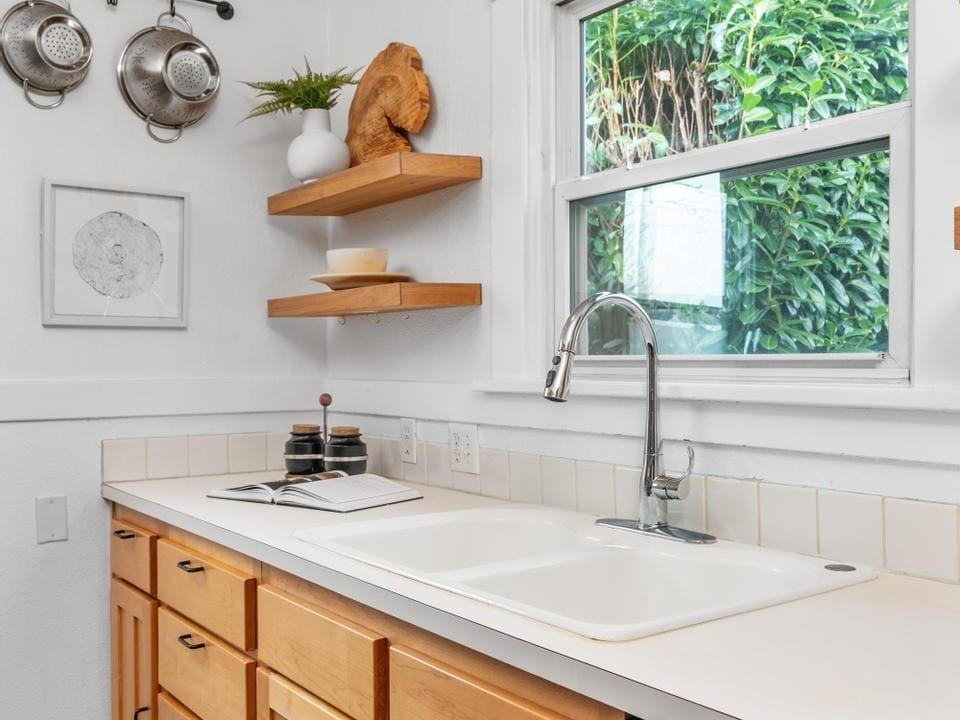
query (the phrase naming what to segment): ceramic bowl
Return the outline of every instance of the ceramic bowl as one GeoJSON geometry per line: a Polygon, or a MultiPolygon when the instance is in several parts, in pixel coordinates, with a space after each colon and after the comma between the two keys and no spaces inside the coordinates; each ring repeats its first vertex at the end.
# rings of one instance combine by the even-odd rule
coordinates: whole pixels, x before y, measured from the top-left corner
{"type": "Polygon", "coordinates": [[[328,273],[335,274],[362,273],[377,273],[386,271],[388,260],[388,253],[387,249],[365,248],[347,248],[326,251],[328,273]]]}

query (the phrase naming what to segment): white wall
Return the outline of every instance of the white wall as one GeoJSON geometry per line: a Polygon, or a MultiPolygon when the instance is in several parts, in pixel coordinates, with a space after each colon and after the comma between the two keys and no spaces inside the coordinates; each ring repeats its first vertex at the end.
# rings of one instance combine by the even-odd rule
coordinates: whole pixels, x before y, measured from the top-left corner
{"type": "Polygon", "coordinates": [[[296,119],[264,119],[238,124],[251,105],[251,93],[237,81],[281,77],[308,54],[318,65],[324,53],[323,4],[286,0],[238,2],[236,19],[223,23],[210,8],[183,1],[179,6],[217,56],[224,74],[221,96],[211,115],[171,147],[150,141],[141,122],[126,108],[115,85],[114,64],[127,37],[156,19],[165,2],[122,2],[113,10],[101,0],[74,0],[74,8],[95,39],[95,55],[89,79],[57,111],[43,112],[28,107],[14,82],[0,76],[0,195],[3,199],[0,232],[0,549],[0,695],[4,717],[99,719],[109,717],[108,596],[108,508],[100,498],[100,441],[104,438],[279,430],[306,414],[278,414],[274,411],[314,409],[324,373],[324,321],[267,321],[266,298],[313,290],[307,276],[321,271],[326,241],[324,221],[267,217],[265,196],[293,184],[285,168],[285,147],[296,133],[296,119]],[[193,196],[189,328],[185,330],[80,329],[43,328],[40,321],[40,182],[45,177],[188,191],[193,196]],[[70,538],[67,543],[35,544],[34,496],[67,494],[70,538]]]}
{"type": "MultiPolygon", "coordinates": [[[[553,255],[537,255],[547,233],[538,204],[536,175],[549,175],[552,139],[537,131],[538,102],[551,94],[536,44],[543,41],[539,20],[549,12],[547,0],[463,0],[457,3],[372,1],[359,4],[330,4],[330,26],[351,27],[364,15],[385,19],[381,26],[331,36],[328,64],[362,63],[392,39],[418,46],[434,92],[434,116],[427,133],[415,140],[416,150],[480,153],[485,160],[485,182],[332,222],[331,242],[337,246],[383,244],[420,278],[483,281],[484,308],[357,321],[328,329],[329,386],[343,408],[397,436],[396,416],[421,418],[429,440],[443,441],[446,420],[480,422],[482,445],[538,453],[585,457],[632,463],[642,426],[642,386],[635,382],[575,382],[571,400],[565,407],[545,403],[537,397],[551,348],[538,334],[553,323],[549,298],[553,255]]],[[[669,458],[682,463],[677,441],[689,437],[699,448],[698,472],[949,502],[960,502],[960,365],[960,325],[955,320],[960,301],[960,253],[953,250],[951,220],[960,180],[960,137],[953,130],[960,103],[949,89],[960,66],[960,59],[945,51],[960,13],[953,5],[915,2],[912,15],[915,113],[914,304],[911,383],[900,386],[826,384],[819,387],[763,383],[665,383],[663,428],[669,458]]]]}

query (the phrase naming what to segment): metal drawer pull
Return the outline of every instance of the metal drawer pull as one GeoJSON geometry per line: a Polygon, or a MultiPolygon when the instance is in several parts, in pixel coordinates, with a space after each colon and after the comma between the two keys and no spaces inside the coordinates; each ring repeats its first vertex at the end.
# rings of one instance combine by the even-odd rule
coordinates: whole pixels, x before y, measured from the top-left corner
{"type": "Polygon", "coordinates": [[[189,641],[192,636],[193,635],[188,633],[180,636],[178,638],[179,643],[185,647],[190,650],[195,650],[200,649],[206,647],[204,642],[193,643],[189,641]]]}
{"type": "Polygon", "coordinates": [[[117,530],[113,531],[113,535],[119,539],[124,540],[132,539],[136,537],[136,534],[122,529],[117,530]]]}
{"type": "Polygon", "coordinates": [[[184,560],[177,563],[177,567],[182,570],[188,573],[195,573],[205,571],[203,566],[191,566],[191,560],[184,560]]]}
{"type": "Polygon", "coordinates": [[[139,717],[142,713],[149,712],[150,708],[148,707],[141,707],[135,711],[133,716],[133,720],[139,720],[139,717]]]}

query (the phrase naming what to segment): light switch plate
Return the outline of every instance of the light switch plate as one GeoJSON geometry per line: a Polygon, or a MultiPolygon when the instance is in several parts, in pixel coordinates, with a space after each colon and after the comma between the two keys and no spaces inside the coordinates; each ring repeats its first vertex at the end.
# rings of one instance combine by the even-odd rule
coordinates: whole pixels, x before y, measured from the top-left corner
{"type": "Polygon", "coordinates": [[[449,439],[451,470],[479,475],[479,456],[478,429],[477,425],[450,423],[449,428],[449,439]]]}
{"type": "Polygon", "coordinates": [[[401,419],[401,456],[402,462],[406,463],[417,464],[417,440],[416,419],[401,419]]]}
{"type": "Polygon", "coordinates": [[[65,495],[35,497],[36,515],[36,535],[38,544],[53,542],[64,541],[68,540],[67,523],[67,500],[65,495]]]}

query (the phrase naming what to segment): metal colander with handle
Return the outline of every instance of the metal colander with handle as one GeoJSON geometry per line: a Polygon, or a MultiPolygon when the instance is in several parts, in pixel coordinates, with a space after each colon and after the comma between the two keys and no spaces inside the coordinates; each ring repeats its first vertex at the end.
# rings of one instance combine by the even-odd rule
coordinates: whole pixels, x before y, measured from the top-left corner
{"type": "Polygon", "coordinates": [[[179,14],[163,13],[153,27],[146,28],[132,37],[124,47],[117,69],[121,92],[128,105],[147,125],[147,131],[154,140],[165,143],[175,142],[181,135],[183,129],[197,123],[207,114],[218,93],[221,79],[219,65],[209,48],[194,36],[189,22],[179,14]],[[175,134],[169,137],[162,137],[155,132],[155,128],[174,130],[175,134]],[[179,21],[187,31],[165,24],[179,21]]]}
{"type": "Polygon", "coordinates": [[[10,74],[23,88],[26,99],[34,106],[43,109],[52,109],[62,104],[65,94],[76,87],[86,78],[92,56],[93,46],[90,36],[82,24],[74,17],[68,0],[61,5],[45,0],[27,0],[16,5],[7,12],[0,21],[0,58],[10,74]],[[30,93],[58,96],[52,103],[39,103],[30,93]]]}

